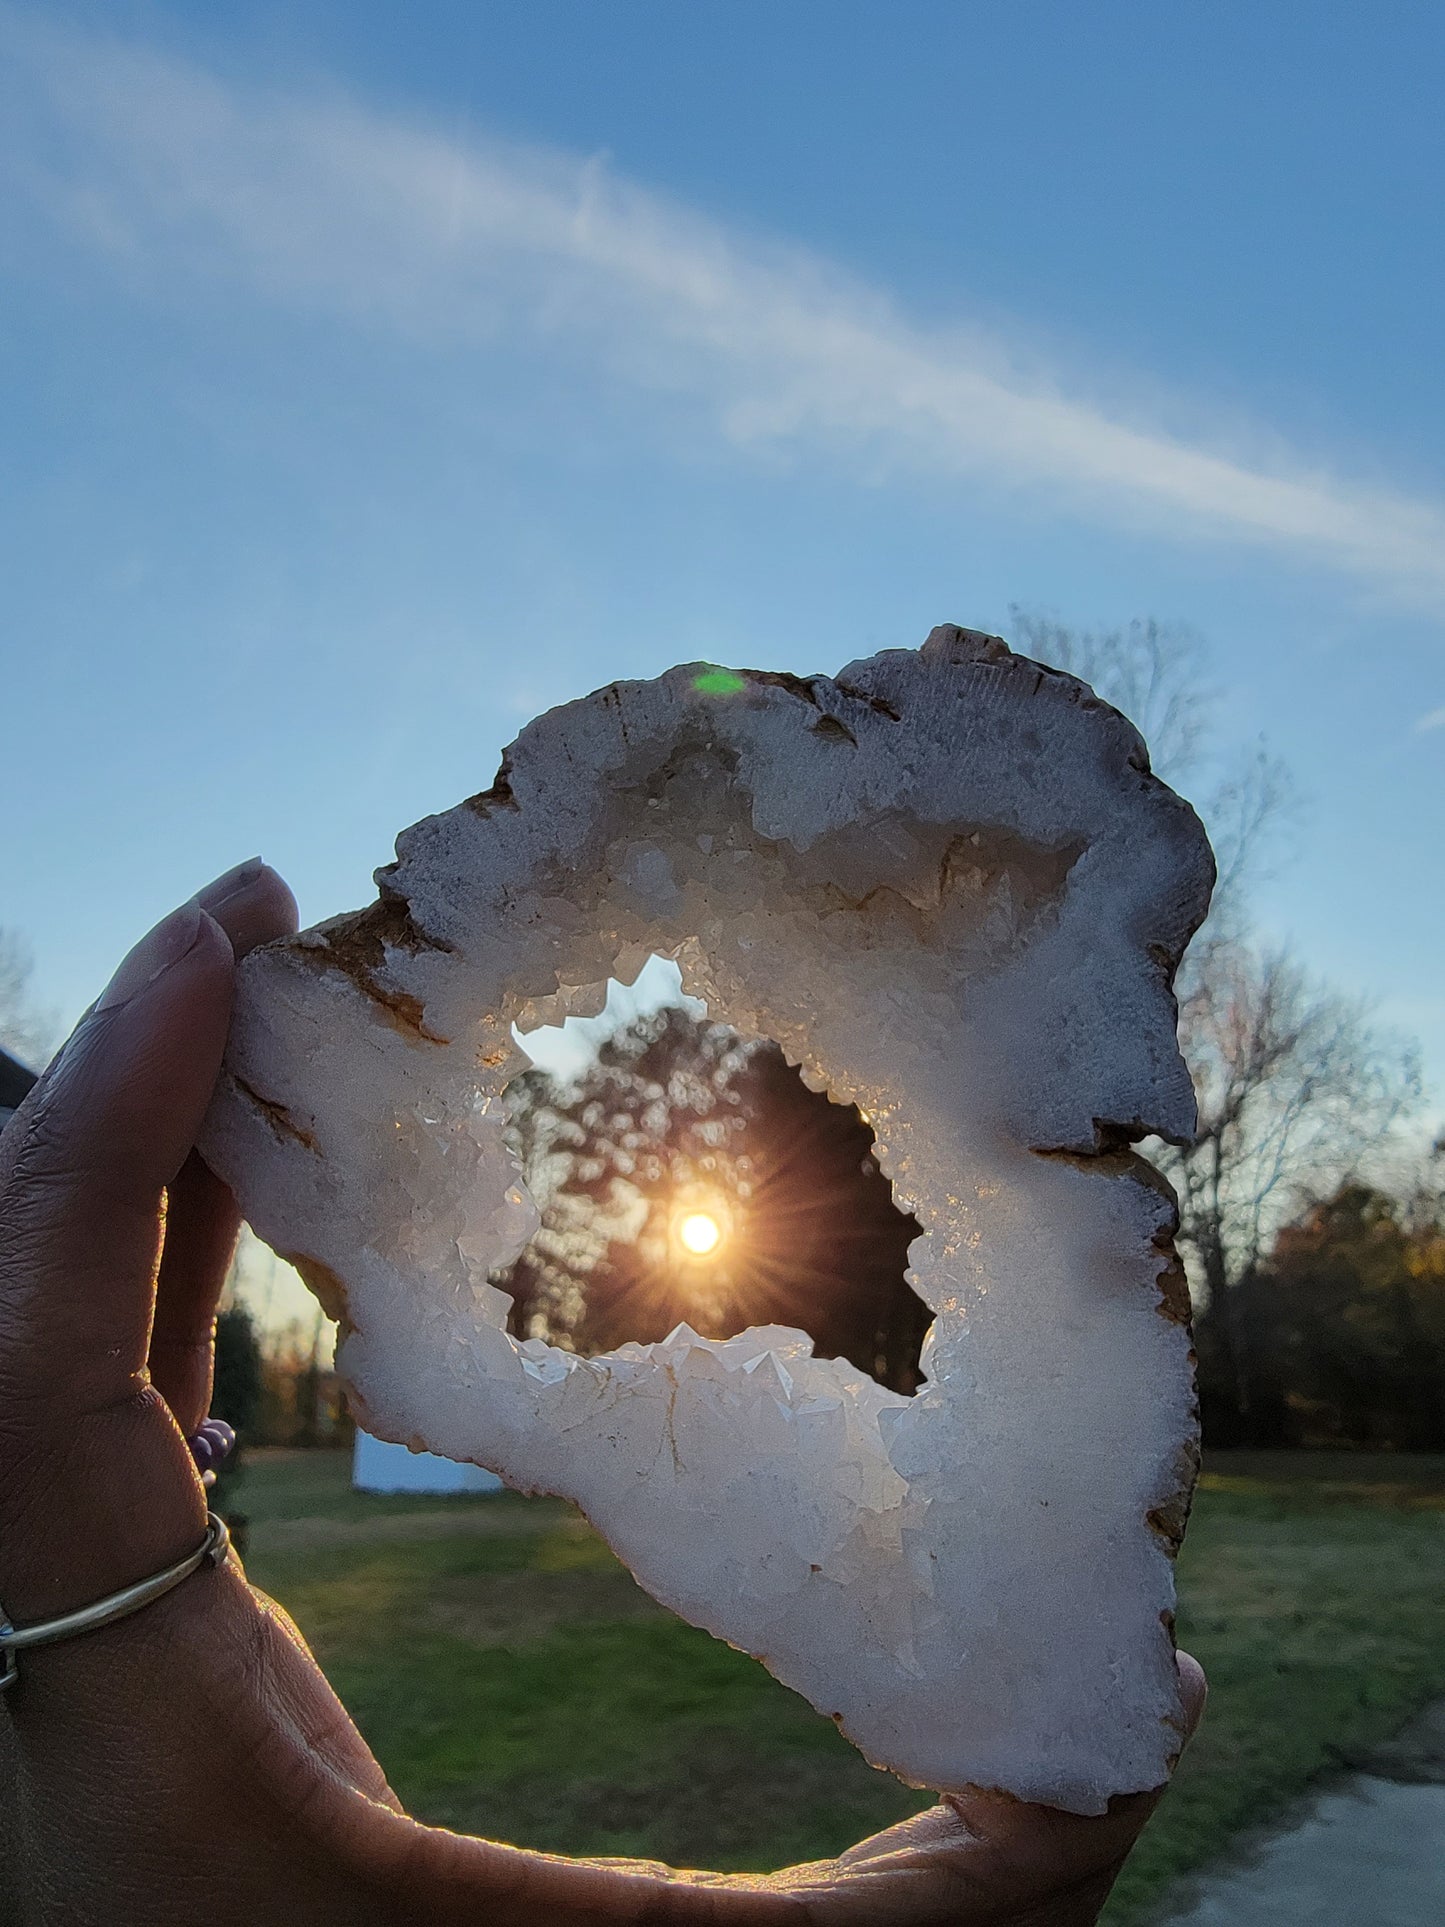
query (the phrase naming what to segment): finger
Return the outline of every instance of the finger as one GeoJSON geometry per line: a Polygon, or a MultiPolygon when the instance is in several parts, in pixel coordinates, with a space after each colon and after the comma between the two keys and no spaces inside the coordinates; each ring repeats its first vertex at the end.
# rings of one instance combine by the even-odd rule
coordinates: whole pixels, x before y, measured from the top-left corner
{"type": "Polygon", "coordinates": [[[298,919],[295,898],[281,876],[257,857],[239,865],[200,892],[196,900],[225,930],[237,962],[258,946],[295,931],[298,919]]]}
{"type": "MultiPolygon", "coordinates": [[[[151,1378],[184,1434],[195,1432],[210,1406],[215,1312],[232,1261],[240,1216],[229,1191],[193,1152],[168,1190],[164,1248],[159,1275],[149,1360],[151,1378]]],[[[225,929],[238,959],[258,944],[293,931],[297,922],[295,901],[281,878],[258,861],[242,866],[199,895],[198,901],[225,929]]]]}
{"type": "Polygon", "coordinates": [[[167,1193],[164,1242],[149,1351],[149,1371],[152,1384],[166,1403],[183,1435],[195,1433],[209,1410],[212,1383],[215,1318],[219,1297],[230,1269],[240,1222],[239,1211],[229,1190],[193,1151],[167,1193]]]}
{"type": "Polygon", "coordinates": [[[197,1542],[204,1517],[202,1492],[182,1440],[146,1379],[146,1365],[165,1189],[185,1162],[210,1097],[227,1031],[234,967],[226,932],[194,901],[169,916],[132,952],[11,1127],[22,1126],[0,1197],[0,1598],[18,1624],[66,1610],[169,1564],[197,1542]]]}
{"type": "Polygon", "coordinates": [[[1196,1657],[1180,1649],[1176,1654],[1176,1664],[1180,1677],[1182,1700],[1183,1724],[1181,1751],[1186,1747],[1201,1723],[1208,1699],[1208,1682],[1203,1668],[1196,1657]]]}
{"type": "MultiPolygon", "coordinates": [[[[1084,1816],[982,1794],[950,1799],[948,1803],[977,1843],[974,1852],[987,1863],[989,1880],[1033,1902],[1047,1893],[1074,1893],[1080,1922],[1095,1919],[1088,1906],[1100,1906],[1123,1862],[1168,1787],[1162,1786],[1145,1792],[1115,1798],[1102,1816],[1084,1816]]],[[[1181,1693],[1181,1752],[1197,1729],[1205,1707],[1208,1686],[1201,1666],[1190,1654],[1176,1653],[1181,1693]]],[[[1076,1917],[1063,1912],[1060,1922],[1076,1917]]]]}
{"type": "Polygon", "coordinates": [[[224,932],[194,900],[165,918],[132,952],[21,1112],[25,1122],[0,1199],[0,1379],[8,1417],[44,1407],[52,1426],[135,1396],[145,1370],[163,1193],[188,1155],[215,1080],[228,1024],[233,972],[231,948],[224,932]]]}

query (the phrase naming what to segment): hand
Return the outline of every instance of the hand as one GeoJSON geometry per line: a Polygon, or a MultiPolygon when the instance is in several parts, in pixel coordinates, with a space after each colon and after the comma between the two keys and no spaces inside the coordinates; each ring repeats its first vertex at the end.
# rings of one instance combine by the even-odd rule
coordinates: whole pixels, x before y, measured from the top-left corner
{"type": "MultiPolygon", "coordinates": [[[[1088,1820],[987,1795],[950,1801],[830,1861],[764,1877],[682,1873],[640,1863],[564,1861],[424,1828],[408,1818],[285,1613],[248,1587],[234,1557],[114,1626],[23,1655],[20,1682],[0,1700],[0,1918],[18,1923],[203,1923],[208,1927],[390,1922],[526,1923],[691,1922],[756,1927],[788,1923],[1028,1923],[1049,1927],[1091,1922],[1158,1794],[1119,1799],[1106,1817],[1088,1820]]],[[[215,1311],[238,1229],[234,1202],[191,1149],[222,1059],[236,956],[295,927],[292,898],[276,874],[254,863],[229,873],[163,922],[134,951],[0,1138],[0,1603],[19,1626],[87,1604],[184,1556],[204,1537],[205,1495],[184,1441],[208,1410],[215,1311]]],[[[1193,1724],[1203,1706],[1203,1675],[1181,1660],[1193,1724]]]]}

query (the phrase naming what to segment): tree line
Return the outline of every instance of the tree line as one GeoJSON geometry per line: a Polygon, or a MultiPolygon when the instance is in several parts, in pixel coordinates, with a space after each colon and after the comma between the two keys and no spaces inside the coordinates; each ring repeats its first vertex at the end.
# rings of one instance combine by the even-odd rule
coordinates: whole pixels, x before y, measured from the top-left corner
{"type": "Polygon", "coordinates": [[[324,1351],[320,1322],[308,1332],[295,1322],[278,1329],[267,1329],[231,1288],[216,1321],[215,1370],[211,1412],[234,1427],[243,1444],[294,1447],[349,1445],[355,1432],[339,1379],[324,1351]]]}
{"type": "MultiPolygon", "coordinates": [[[[1422,1097],[1416,1050],[1373,1025],[1367,1006],[1320,983],[1282,946],[1261,939],[1254,918],[1293,808],[1288,773],[1263,745],[1224,744],[1193,633],[1152,622],[1088,634],[1015,609],[1014,646],[1081,676],[1140,725],[1159,773],[1197,802],[1215,848],[1220,873],[1210,919],[1191,947],[1177,979],[1181,1045],[1196,1084],[1200,1126],[1192,1144],[1141,1147],[1175,1187],[1194,1306],[1205,1438],[1214,1444],[1445,1447],[1445,1265],[1438,1153],[1407,1169],[1402,1135],[1422,1097]]],[[[906,1249],[918,1226],[895,1210],[858,1112],[808,1088],[773,1045],[748,1046],[723,1027],[672,1008],[614,1034],[575,1085],[529,1071],[509,1092],[519,1155],[545,1220],[531,1246],[499,1281],[513,1295],[512,1330],[585,1352],[658,1339],[682,1319],[713,1336],[772,1321],[810,1330],[820,1355],[846,1357],[895,1390],[913,1390],[928,1313],[906,1284],[906,1249]],[[737,1220],[735,1254],[692,1266],[668,1233],[679,1199],[716,1196],[737,1220]]]]}
{"type": "MultiPolygon", "coordinates": [[[[572,1083],[531,1070],[514,1091],[518,1151],[545,1218],[531,1245],[497,1281],[512,1295],[511,1330],[586,1354],[660,1340],[681,1321],[714,1338],[771,1322],[810,1332],[819,1356],[844,1357],[895,1391],[914,1391],[930,1314],[907,1284],[908,1247],[920,1227],[895,1207],[859,1112],[809,1088],[773,1045],[746,1045],[724,1026],[672,1006],[626,1026],[605,1042],[594,1065],[572,1083]],[[677,1215],[699,1204],[728,1222],[719,1255],[693,1260],[676,1242],[677,1215]]],[[[1445,1450],[1445,1156],[1428,1160],[1416,1185],[1402,1197],[1350,1174],[1313,1200],[1298,1176],[1280,1193],[1282,1120],[1263,1101],[1265,1144],[1254,1141],[1250,1106],[1216,1105],[1196,1146],[1172,1152],[1181,1203],[1181,1241],[1193,1260],[1201,1410],[1207,1444],[1445,1450]]],[[[1268,969],[1232,987],[1236,998],[1278,984],[1268,969]]],[[[1323,1160],[1330,1145],[1313,1125],[1307,1134],[1313,1156],[1323,1160]]],[[[1257,1027],[1239,1020],[1229,1034],[1253,1039],[1257,1027]]]]}
{"type": "MultiPolygon", "coordinates": [[[[1257,920],[1294,807],[1287,772],[1264,746],[1230,743],[1193,633],[1151,621],[1091,634],[1015,608],[1013,646],[1083,678],[1134,720],[1149,743],[1154,768],[1200,808],[1220,864],[1214,907],[1178,973],[1180,1039],[1199,1097],[1199,1130],[1192,1144],[1141,1146],[1174,1185],[1194,1305],[1203,1425],[1212,1443],[1445,1448],[1445,1149],[1411,1148],[1409,1130],[1423,1097],[1416,1051],[1374,1024],[1367,1006],[1319,982],[1286,947],[1262,938],[1257,920]]],[[[809,1329],[821,1355],[844,1357],[899,1392],[914,1389],[929,1314],[906,1283],[907,1248],[918,1226],[896,1209],[859,1113],[809,1089],[774,1044],[746,1044],[725,1027],[671,1006],[612,1035],[580,1080],[562,1085],[534,1069],[508,1090],[517,1150],[545,1217],[541,1231],[500,1281],[513,1294],[512,1331],[587,1353],[662,1338],[680,1321],[714,1337],[766,1322],[809,1329]],[[718,1251],[695,1260],[677,1240],[678,1213],[712,1210],[721,1222],[718,1251]]],[[[259,1333],[240,1304],[222,1317],[217,1390],[259,1437],[297,1444],[340,1435],[335,1383],[302,1333],[259,1333]]],[[[52,1042],[53,1025],[29,1000],[29,956],[16,934],[0,930],[0,1042],[35,1063],[52,1042]]]]}
{"type": "Polygon", "coordinates": [[[664,1339],[681,1322],[704,1336],[723,1338],[758,1324],[809,1331],[820,1356],[843,1357],[894,1390],[914,1391],[930,1314],[905,1279],[908,1247],[920,1227],[893,1205],[891,1187],[873,1155],[873,1137],[856,1109],[809,1088],[774,1043],[747,1043],[723,1025],[672,1005],[636,1020],[603,1042],[592,1065],[573,1083],[534,1069],[513,1083],[508,1098],[518,1152],[544,1222],[528,1249],[497,1281],[512,1297],[510,1330],[587,1354],[664,1339]],[[716,1248],[693,1256],[679,1237],[679,1226],[697,1214],[716,1227],[716,1248]]]}
{"type": "Polygon", "coordinates": [[[1257,921],[1296,808],[1288,772],[1263,746],[1222,741],[1219,697],[1202,674],[1202,644],[1190,630],[1148,622],[1091,635],[1015,609],[1017,647],[1084,678],[1135,721],[1149,743],[1153,768],[1197,805],[1215,849],[1220,874],[1209,918],[1188,950],[1176,982],[1181,1048],[1192,1073],[1199,1109],[1197,1134],[1188,1146],[1142,1146],[1175,1187],[1194,1309],[1205,1442],[1221,1445],[1343,1444],[1445,1449],[1445,1392],[1439,1351],[1418,1347],[1407,1400],[1403,1367],[1392,1351],[1414,1318],[1422,1335],[1439,1331],[1442,1144],[1429,1149],[1411,1138],[1423,1097],[1418,1049],[1375,1024],[1367,1004],[1318,981],[1283,944],[1263,939],[1257,921]]]}

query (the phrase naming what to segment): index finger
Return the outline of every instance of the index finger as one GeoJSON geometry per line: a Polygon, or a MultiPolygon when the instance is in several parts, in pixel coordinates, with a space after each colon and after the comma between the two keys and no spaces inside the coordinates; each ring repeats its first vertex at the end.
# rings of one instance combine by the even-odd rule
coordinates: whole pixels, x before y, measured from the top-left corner
{"type": "Polygon", "coordinates": [[[134,1395],[145,1363],[165,1187],[180,1167],[201,1122],[219,1064],[229,1019],[233,960],[225,934],[195,901],[170,914],[132,952],[7,1131],[8,1166],[0,1196],[0,1395],[7,1428],[37,1404],[70,1421],[134,1395]]]}
{"type": "MultiPolygon", "coordinates": [[[[200,1491],[179,1436],[149,1384],[146,1369],[165,1194],[191,1149],[215,1082],[228,1028],[234,963],[228,933],[204,906],[221,884],[167,917],[135,949],[3,1135],[5,1170],[0,1175],[0,1504],[6,1517],[3,1602],[14,1617],[60,1609],[86,1592],[81,1569],[96,1567],[89,1590],[108,1590],[126,1577],[112,1563],[119,1542],[141,1574],[186,1550],[203,1511],[200,1491]],[[44,1543],[62,1534],[69,1543],[64,1557],[44,1543]]],[[[280,880],[266,872],[283,902],[285,928],[292,903],[280,880]]],[[[261,865],[247,865],[248,880],[262,876],[261,865]]]]}
{"type": "Polygon", "coordinates": [[[74,1417],[131,1395],[145,1368],[165,1189],[173,1183],[191,1148],[215,1082],[229,1021],[234,956],[294,927],[294,901],[280,877],[255,860],[227,873],[165,919],[137,945],[5,1133],[0,1172],[0,1381],[8,1410],[37,1394],[58,1417],[74,1417]]]}

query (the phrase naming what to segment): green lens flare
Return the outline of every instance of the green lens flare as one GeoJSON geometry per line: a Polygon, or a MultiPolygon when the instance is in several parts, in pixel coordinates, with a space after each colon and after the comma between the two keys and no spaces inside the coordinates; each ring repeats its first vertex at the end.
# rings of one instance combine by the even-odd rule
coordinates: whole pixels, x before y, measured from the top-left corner
{"type": "Polygon", "coordinates": [[[741,691],[747,686],[745,678],[731,670],[714,667],[695,677],[692,687],[698,692],[708,695],[731,695],[741,691]]]}

